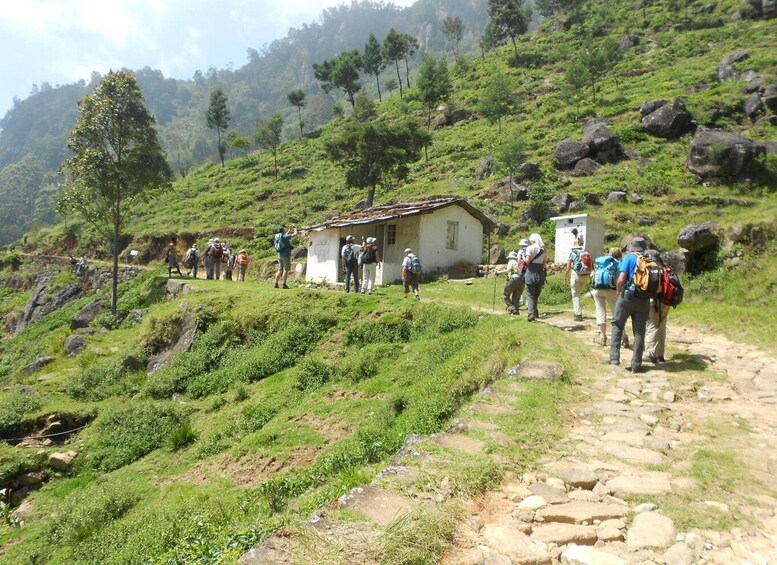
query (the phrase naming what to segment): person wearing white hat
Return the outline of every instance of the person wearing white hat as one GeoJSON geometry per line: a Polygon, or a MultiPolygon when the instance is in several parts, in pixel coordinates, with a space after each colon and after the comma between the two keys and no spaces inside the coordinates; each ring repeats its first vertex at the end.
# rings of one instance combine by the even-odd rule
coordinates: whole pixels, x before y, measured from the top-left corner
{"type": "Polygon", "coordinates": [[[414,255],[411,248],[407,248],[403,251],[407,256],[403,259],[402,266],[402,277],[404,288],[404,297],[407,298],[411,287],[415,295],[416,300],[420,300],[420,291],[419,286],[422,270],[420,260],[416,255],[414,255]]]}
{"type": "Polygon", "coordinates": [[[526,267],[525,282],[528,294],[527,303],[528,315],[527,320],[531,322],[536,320],[539,316],[537,304],[540,295],[545,283],[546,277],[547,254],[545,250],[544,242],[539,234],[533,232],[528,239],[530,244],[526,249],[526,267]]]}
{"type": "Polygon", "coordinates": [[[204,264],[206,272],[206,279],[211,280],[213,277],[213,258],[210,253],[214,242],[213,238],[208,239],[208,244],[204,253],[204,264]]]}
{"type": "Polygon", "coordinates": [[[235,258],[235,262],[237,266],[238,272],[238,278],[237,280],[242,282],[245,280],[245,276],[249,260],[246,249],[241,249],[235,258]]]}
{"type": "Polygon", "coordinates": [[[507,274],[507,280],[503,292],[503,299],[507,307],[508,314],[519,315],[520,298],[525,287],[522,256],[519,252],[511,251],[508,255],[508,262],[505,269],[496,273],[499,274],[507,274]]]}
{"type": "Polygon", "coordinates": [[[199,253],[196,242],[187,252],[185,258],[185,262],[186,266],[190,269],[189,273],[193,278],[197,278],[198,267],[199,257],[199,253]]]}
{"type": "Polygon", "coordinates": [[[368,236],[359,256],[359,262],[362,267],[362,282],[361,291],[363,295],[365,293],[372,294],[376,278],[377,270],[381,263],[381,258],[380,253],[377,247],[376,238],[368,236]]]}

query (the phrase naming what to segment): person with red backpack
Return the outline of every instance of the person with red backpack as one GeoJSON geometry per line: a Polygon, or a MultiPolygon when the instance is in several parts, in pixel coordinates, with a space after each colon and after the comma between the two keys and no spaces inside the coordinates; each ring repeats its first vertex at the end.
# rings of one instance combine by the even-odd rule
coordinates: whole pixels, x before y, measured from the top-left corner
{"type": "Polygon", "coordinates": [[[581,238],[576,237],[571,250],[564,272],[564,285],[569,284],[571,289],[574,317],[574,321],[583,321],[581,301],[581,294],[588,285],[590,281],[590,276],[593,270],[593,260],[589,252],[584,249],[581,238]]]}
{"type": "Polygon", "coordinates": [[[660,254],[657,250],[651,249],[646,251],[662,269],[662,288],[660,294],[651,298],[651,305],[648,322],[646,326],[645,351],[650,361],[654,364],[665,363],[666,331],[669,311],[682,300],[682,287],[671,269],[663,261],[660,254]]]}

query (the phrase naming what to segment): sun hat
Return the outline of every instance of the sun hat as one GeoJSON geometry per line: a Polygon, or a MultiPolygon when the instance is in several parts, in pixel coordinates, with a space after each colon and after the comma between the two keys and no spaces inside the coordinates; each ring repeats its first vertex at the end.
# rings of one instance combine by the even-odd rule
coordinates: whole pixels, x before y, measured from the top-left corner
{"type": "Polygon", "coordinates": [[[368,237],[366,240],[366,243],[371,244],[376,242],[376,238],[372,237],[368,237]]]}
{"type": "Polygon", "coordinates": [[[354,239],[355,239],[353,235],[348,235],[346,238],[346,242],[350,241],[354,241],[354,239]]]}
{"type": "Polygon", "coordinates": [[[517,259],[518,257],[518,256],[517,252],[513,251],[512,251],[508,253],[507,258],[510,259],[517,259]]]}
{"type": "Polygon", "coordinates": [[[405,254],[410,253],[412,253],[412,249],[410,248],[406,248],[404,251],[405,254]]]}
{"type": "Polygon", "coordinates": [[[519,247],[528,247],[530,243],[529,243],[528,239],[524,238],[522,239],[521,239],[519,243],[519,247]]]}
{"type": "Polygon", "coordinates": [[[218,238],[214,238],[214,243],[219,243],[220,241],[220,239],[218,238]]]}
{"type": "Polygon", "coordinates": [[[647,248],[647,241],[642,237],[634,237],[631,241],[629,245],[629,252],[645,252],[647,248]]]}
{"type": "Polygon", "coordinates": [[[239,253],[243,253],[246,252],[246,248],[245,250],[244,248],[240,250],[239,253]]]}

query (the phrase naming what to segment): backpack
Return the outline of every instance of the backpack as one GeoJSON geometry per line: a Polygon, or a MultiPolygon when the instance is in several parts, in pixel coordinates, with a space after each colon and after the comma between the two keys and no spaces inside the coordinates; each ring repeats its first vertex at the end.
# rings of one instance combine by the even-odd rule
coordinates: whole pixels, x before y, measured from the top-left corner
{"type": "Polygon", "coordinates": [[[662,288],[660,296],[661,303],[676,308],[683,300],[684,291],[678,276],[670,267],[663,267],[662,274],[662,288]]]}
{"type": "Polygon", "coordinates": [[[644,295],[652,298],[658,295],[661,290],[662,274],[662,269],[653,259],[649,254],[637,254],[637,263],[635,272],[632,280],[634,287],[644,295]]]}
{"type": "Polygon", "coordinates": [[[350,247],[346,247],[343,253],[343,261],[345,265],[352,267],[358,265],[356,251],[352,246],[350,247]]]}
{"type": "Polygon", "coordinates": [[[573,269],[580,275],[590,274],[593,269],[593,261],[590,253],[584,250],[575,252],[575,258],[573,262],[573,269]]]}
{"type": "Polygon", "coordinates": [[[280,233],[275,236],[273,244],[276,251],[281,252],[285,250],[288,246],[287,241],[283,238],[283,234],[280,233]]]}
{"type": "Polygon", "coordinates": [[[370,264],[376,262],[376,251],[374,247],[370,246],[363,253],[360,258],[361,264],[370,264]]]}
{"type": "Polygon", "coordinates": [[[211,253],[210,253],[213,258],[221,258],[223,255],[223,249],[220,242],[215,242],[217,243],[214,243],[211,249],[211,253]]]}
{"type": "Polygon", "coordinates": [[[595,267],[593,279],[593,287],[596,289],[616,289],[617,285],[618,267],[618,262],[611,256],[608,255],[599,257],[595,261],[595,267]]]}
{"type": "Polygon", "coordinates": [[[411,274],[421,274],[421,264],[420,260],[417,256],[413,255],[410,259],[408,267],[408,272],[411,274]]]}
{"type": "Polygon", "coordinates": [[[195,261],[196,263],[196,257],[194,251],[195,250],[189,249],[185,257],[185,261],[187,266],[191,268],[192,266],[193,268],[195,261]]]}

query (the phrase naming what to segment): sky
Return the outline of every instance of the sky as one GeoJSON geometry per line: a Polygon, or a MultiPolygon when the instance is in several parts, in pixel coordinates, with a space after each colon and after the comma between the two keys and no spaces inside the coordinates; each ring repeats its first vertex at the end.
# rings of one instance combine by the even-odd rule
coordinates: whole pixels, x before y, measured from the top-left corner
{"type": "MultiPolygon", "coordinates": [[[[341,0],[146,0],[0,0],[0,118],[13,106],[13,97],[28,98],[34,84],[48,83],[52,86],[74,83],[81,79],[88,81],[93,70],[105,75],[109,70],[122,68],[139,69],[146,66],[161,70],[166,77],[189,79],[197,69],[204,72],[211,66],[218,68],[239,68],[247,62],[247,48],[257,49],[285,36],[289,28],[317,21],[325,8],[342,4],[341,0]]],[[[416,0],[392,0],[398,6],[410,6],[416,0]]]]}

